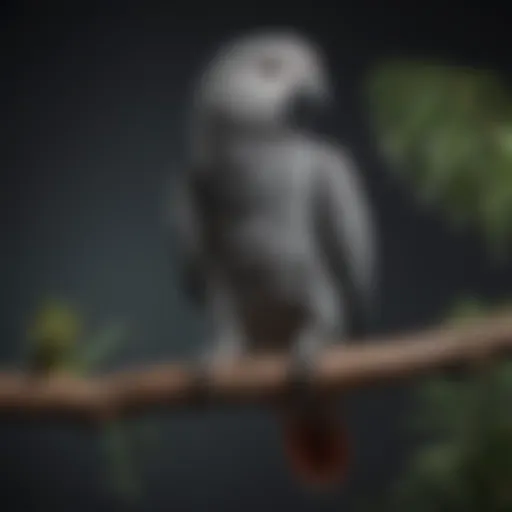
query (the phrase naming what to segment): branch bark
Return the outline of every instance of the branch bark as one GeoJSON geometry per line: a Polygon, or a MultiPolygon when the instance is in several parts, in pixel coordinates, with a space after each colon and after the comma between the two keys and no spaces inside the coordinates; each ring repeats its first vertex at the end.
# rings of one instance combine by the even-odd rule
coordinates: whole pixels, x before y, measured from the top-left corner
{"type": "MultiPolygon", "coordinates": [[[[75,420],[81,422],[100,422],[143,413],[156,408],[189,407],[208,404],[268,404],[285,398],[289,387],[288,373],[289,361],[284,355],[264,355],[242,360],[235,364],[214,369],[206,387],[200,386],[197,373],[191,366],[178,363],[160,364],[138,369],[129,369],[108,375],[83,378],[64,374],[36,377],[13,371],[0,372],[0,414],[6,419],[20,418],[40,420],[46,417],[75,420]]],[[[437,370],[470,367],[480,360],[512,352],[512,315],[506,314],[472,322],[464,326],[432,329],[417,333],[328,348],[319,359],[313,375],[312,384],[320,393],[340,393],[355,389],[424,375],[437,370]]]]}

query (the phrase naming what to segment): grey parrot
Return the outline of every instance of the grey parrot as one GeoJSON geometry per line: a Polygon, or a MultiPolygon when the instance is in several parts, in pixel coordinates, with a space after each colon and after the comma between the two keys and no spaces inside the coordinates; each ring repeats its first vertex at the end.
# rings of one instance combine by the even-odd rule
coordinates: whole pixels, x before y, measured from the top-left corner
{"type": "Polygon", "coordinates": [[[287,351],[291,357],[290,382],[298,383],[282,416],[285,451],[293,470],[308,484],[340,481],[347,472],[349,447],[342,418],[337,416],[335,402],[312,394],[307,385],[317,354],[332,340],[362,335],[373,313],[376,281],[376,235],[369,200],[352,159],[345,149],[328,141],[317,130],[319,118],[331,106],[332,90],[322,53],[311,41],[292,30],[259,31],[241,37],[222,47],[208,65],[195,88],[190,116],[187,161],[174,181],[173,218],[181,264],[179,273],[186,292],[208,317],[211,339],[199,359],[207,370],[217,363],[225,364],[260,351],[287,351]]]}

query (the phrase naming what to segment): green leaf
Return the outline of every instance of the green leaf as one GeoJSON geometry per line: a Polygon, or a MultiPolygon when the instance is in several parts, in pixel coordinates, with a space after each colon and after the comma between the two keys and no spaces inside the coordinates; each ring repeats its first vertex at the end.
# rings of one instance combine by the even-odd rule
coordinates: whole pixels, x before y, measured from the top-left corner
{"type": "Polygon", "coordinates": [[[84,344],[78,358],[84,371],[88,372],[93,370],[113,357],[123,346],[127,337],[127,329],[125,325],[117,323],[110,326],[100,331],[94,336],[88,339],[84,344]]]}
{"type": "MultiPolygon", "coordinates": [[[[413,413],[414,427],[427,436],[427,440],[419,447],[411,458],[402,477],[391,496],[390,502],[395,510],[411,512],[482,512],[512,512],[512,362],[504,361],[467,375],[465,379],[432,378],[419,388],[417,408],[413,413]]],[[[505,301],[501,304],[484,304],[474,296],[459,301],[449,310],[448,323],[468,322],[491,311],[510,309],[510,303],[505,301]]]]}
{"type": "Polygon", "coordinates": [[[410,61],[391,61],[378,66],[369,76],[366,92],[367,103],[376,135],[385,156],[396,171],[406,176],[415,189],[418,199],[439,209],[456,226],[471,226],[482,233],[492,253],[502,257],[512,238],[512,96],[498,77],[492,73],[459,67],[410,61]]]}
{"type": "Polygon", "coordinates": [[[116,422],[111,422],[105,426],[103,432],[100,433],[104,455],[105,455],[107,479],[112,489],[120,498],[131,501],[140,497],[142,492],[141,483],[135,471],[135,465],[131,455],[131,447],[128,432],[123,424],[116,422]]]}

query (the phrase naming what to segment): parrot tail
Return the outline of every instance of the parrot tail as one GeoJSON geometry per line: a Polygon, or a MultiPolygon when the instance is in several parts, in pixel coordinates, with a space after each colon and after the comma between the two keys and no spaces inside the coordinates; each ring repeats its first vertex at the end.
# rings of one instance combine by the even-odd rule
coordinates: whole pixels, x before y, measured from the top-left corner
{"type": "Polygon", "coordinates": [[[283,419],[284,441],[285,454],[293,472],[306,486],[321,488],[338,484],[344,481],[347,473],[349,462],[349,455],[347,435],[347,430],[341,418],[336,415],[335,408],[325,408],[321,414],[298,414],[292,411],[286,412],[283,419]]]}

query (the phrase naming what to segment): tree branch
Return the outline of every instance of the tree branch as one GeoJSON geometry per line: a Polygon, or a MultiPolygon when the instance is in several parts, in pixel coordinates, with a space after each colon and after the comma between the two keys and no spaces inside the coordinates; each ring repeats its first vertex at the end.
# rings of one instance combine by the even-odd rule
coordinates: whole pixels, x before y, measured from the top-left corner
{"type": "MultiPolygon", "coordinates": [[[[262,355],[242,360],[231,366],[218,367],[213,372],[207,386],[200,386],[197,374],[192,367],[177,363],[162,364],[139,369],[121,371],[110,375],[82,378],[61,374],[45,377],[37,377],[13,371],[0,372],[0,413],[5,418],[25,417],[39,420],[46,416],[73,419],[80,422],[99,422],[139,414],[156,408],[187,407],[202,405],[271,403],[285,398],[289,388],[288,371],[289,359],[281,355],[262,355]]],[[[339,393],[358,388],[424,375],[433,371],[472,366],[475,362],[493,356],[500,356],[512,351],[512,314],[491,317],[459,327],[441,328],[346,346],[331,346],[321,355],[313,375],[313,385],[320,393],[339,393]]]]}

